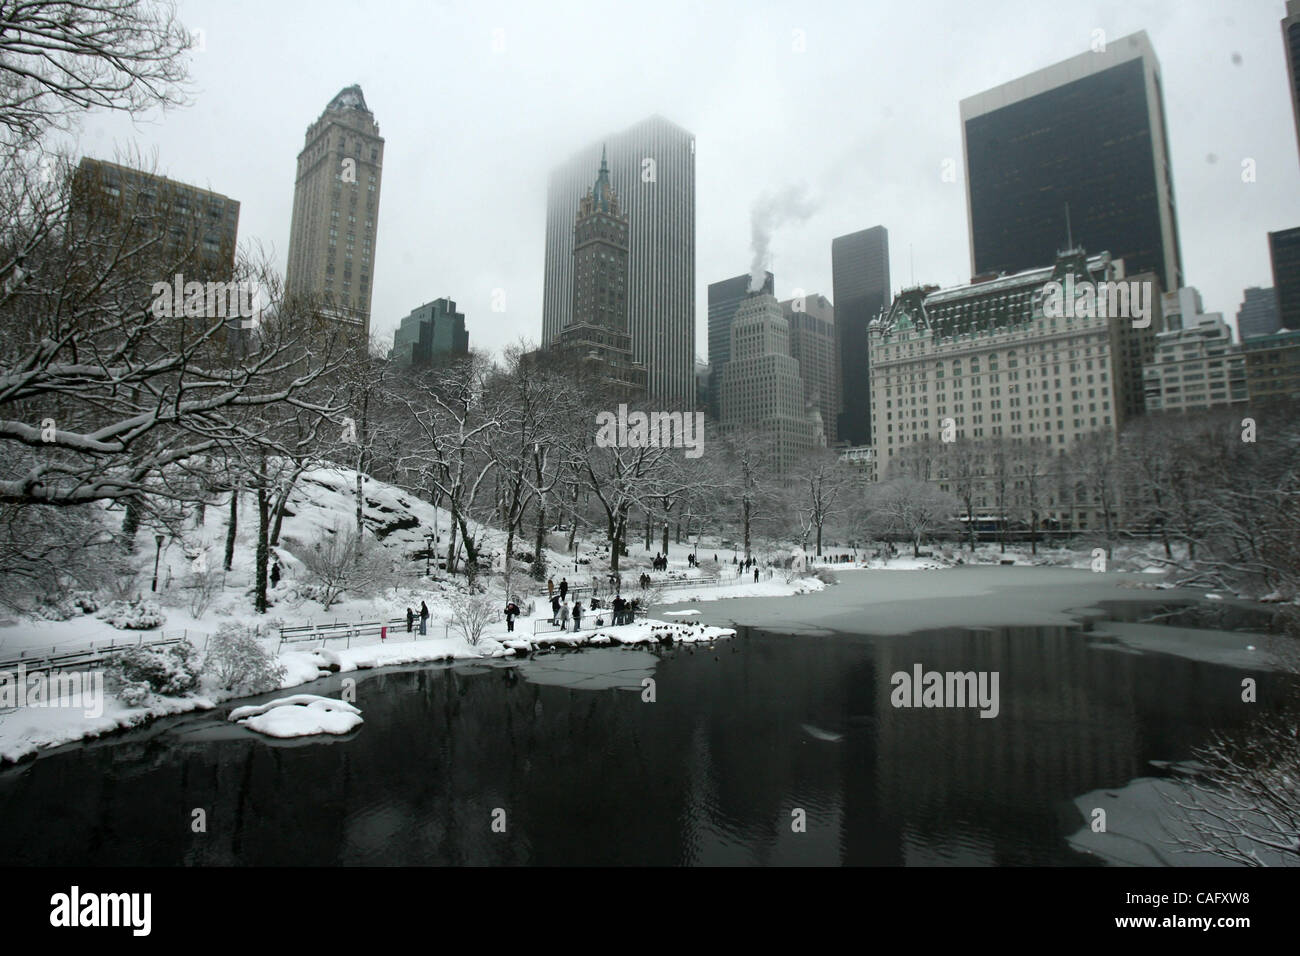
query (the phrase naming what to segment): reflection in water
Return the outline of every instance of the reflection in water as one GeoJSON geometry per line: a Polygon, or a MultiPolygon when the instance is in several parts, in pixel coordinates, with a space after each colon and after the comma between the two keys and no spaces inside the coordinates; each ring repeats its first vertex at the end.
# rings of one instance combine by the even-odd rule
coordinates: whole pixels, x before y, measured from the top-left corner
{"type": "MultiPolygon", "coordinates": [[[[925,632],[896,638],[792,636],[750,632],[707,648],[597,649],[467,667],[438,666],[354,675],[365,724],[346,739],[314,738],[287,747],[224,723],[225,708],[74,746],[0,773],[0,863],[108,864],[1073,864],[1090,862],[1065,841],[1082,823],[1073,797],[1154,773],[1148,760],[1182,760],[1211,730],[1243,723],[1238,671],[1171,656],[1101,653],[1077,629],[1006,628],[925,632]],[[889,676],[920,662],[928,671],[998,670],[1002,705],[997,719],[981,719],[975,709],[893,709],[889,676]],[[190,832],[195,808],[206,809],[207,833],[190,832]],[[655,702],[642,700],[642,679],[656,681],[655,702]],[[493,810],[505,810],[506,832],[492,831],[493,810]]],[[[338,677],[308,687],[309,692],[338,695],[338,677]]],[[[1262,701],[1270,678],[1259,674],[1262,701]]]]}

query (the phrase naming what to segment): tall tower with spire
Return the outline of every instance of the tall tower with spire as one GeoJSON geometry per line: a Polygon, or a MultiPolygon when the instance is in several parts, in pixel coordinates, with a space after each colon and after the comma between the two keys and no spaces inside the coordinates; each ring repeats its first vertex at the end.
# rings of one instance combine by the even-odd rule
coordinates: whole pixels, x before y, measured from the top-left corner
{"type": "Polygon", "coordinates": [[[341,89],[306,133],[304,149],[298,155],[285,291],[310,299],[324,316],[356,331],[364,344],[368,339],[384,140],[358,84],[341,89]]]}
{"type": "Polygon", "coordinates": [[[645,365],[634,362],[628,322],[628,273],[629,217],[621,211],[618,197],[611,183],[606,153],[602,150],[601,164],[595,183],[580,200],[573,228],[573,296],[570,322],[561,331],[557,345],[593,363],[599,375],[624,398],[632,400],[644,397],[646,382],[645,365]]]}

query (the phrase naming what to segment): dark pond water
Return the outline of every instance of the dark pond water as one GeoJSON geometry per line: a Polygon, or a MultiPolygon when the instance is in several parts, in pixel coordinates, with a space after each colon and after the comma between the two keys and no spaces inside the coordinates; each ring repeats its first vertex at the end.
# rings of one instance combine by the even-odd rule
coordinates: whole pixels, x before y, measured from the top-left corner
{"type": "MultiPolygon", "coordinates": [[[[753,631],[705,649],[579,651],[520,662],[354,674],[365,724],[348,737],[276,743],[224,722],[228,709],[159,721],[149,727],[61,750],[0,772],[0,864],[878,864],[1091,864],[1065,838],[1086,823],[1071,799],[1155,773],[1149,762],[1182,760],[1213,730],[1239,726],[1250,715],[1238,696],[1242,672],[1169,655],[1122,652],[1071,627],[930,631],[896,638],[786,636],[753,631]],[[1000,713],[983,720],[975,709],[895,709],[890,702],[890,675],[919,662],[929,671],[998,671],[1000,713]],[[656,701],[642,701],[641,679],[654,676],[656,701]],[[191,829],[196,808],[206,812],[206,833],[191,829]],[[806,816],[806,833],[791,829],[798,809],[806,816]]],[[[302,690],[338,695],[337,677],[302,690]]]]}

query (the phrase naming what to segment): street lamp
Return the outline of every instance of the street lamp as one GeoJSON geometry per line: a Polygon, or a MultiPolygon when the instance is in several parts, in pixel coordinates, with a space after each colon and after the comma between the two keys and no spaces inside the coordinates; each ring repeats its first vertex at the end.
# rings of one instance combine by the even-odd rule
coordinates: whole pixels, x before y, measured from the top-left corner
{"type": "Polygon", "coordinates": [[[153,592],[157,592],[158,574],[161,546],[164,539],[164,535],[160,533],[155,535],[156,548],[155,565],[153,574],[152,587],[153,592]]]}
{"type": "Polygon", "coordinates": [[[428,532],[425,537],[428,543],[426,554],[426,577],[431,576],[431,560],[436,536],[434,532],[428,532]]]}

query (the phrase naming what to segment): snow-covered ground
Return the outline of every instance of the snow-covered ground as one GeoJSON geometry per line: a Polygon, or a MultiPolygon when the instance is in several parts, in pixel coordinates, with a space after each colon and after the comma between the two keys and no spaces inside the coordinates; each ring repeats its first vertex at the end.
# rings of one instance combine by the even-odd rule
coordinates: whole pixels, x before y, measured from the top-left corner
{"type": "MultiPolygon", "coordinates": [[[[548,630],[533,636],[530,627],[499,635],[503,640],[485,636],[473,647],[462,637],[403,640],[405,633],[388,641],[335,650],[318,648],[281,653],[279,659],[286,669],[280,688],[297,687],[329,674],[416,663],[508,657],[527,654],[539,649],[708,642],[732,637],[736,632],[731,628],[676,621],[641,620],[631,624],[562,632],[548,630]]],[[[106,690],[94,711],[81,706],[22,707],[0,711],[0,761],[16,761],[41,749],[140,725],[162,716],[212,708],[241,695],[205,687],[204,692],[182,697],[154,696],[148,706],[130,707],[106,690]]],[[[264,724],[283,737],[302,730],[301,721],[322,723],[321,715],[268,714],[264,724]]]]}

